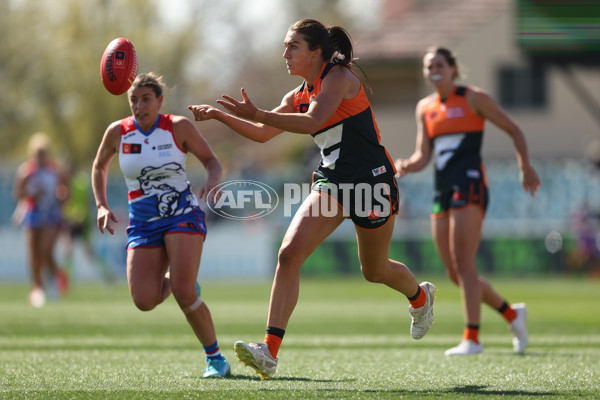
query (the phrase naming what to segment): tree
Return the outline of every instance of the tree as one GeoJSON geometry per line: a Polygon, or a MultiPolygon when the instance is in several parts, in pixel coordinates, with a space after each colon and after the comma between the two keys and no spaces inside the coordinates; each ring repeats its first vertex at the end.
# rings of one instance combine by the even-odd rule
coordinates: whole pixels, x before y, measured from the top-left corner
{"type": "Polygon", "coordinates": [[[0,43],[0,86],[3,90],[0,102],[0,153],[5,159],[9,156],[22,158],[29,135],[37,130],[47,132],[59,154],[84,167],[89,166],[106,127],[109,123],[130,114],[125,95],[115,96],[108,93],[102,85],[99,70],[100,59],[105,47],[115,37],[127,37],[133,42],[138,53],[140,71],[146,72],[151,70],[170,79],[174,83],[185,82],[184,69],[197,46],[198,25],[190,23],[171,29],[163,29],[164,23],[155,4],[144,0],[67,0],[59,1],[22,0],[0,2],[0,34],[4,38],[0,43]]]}

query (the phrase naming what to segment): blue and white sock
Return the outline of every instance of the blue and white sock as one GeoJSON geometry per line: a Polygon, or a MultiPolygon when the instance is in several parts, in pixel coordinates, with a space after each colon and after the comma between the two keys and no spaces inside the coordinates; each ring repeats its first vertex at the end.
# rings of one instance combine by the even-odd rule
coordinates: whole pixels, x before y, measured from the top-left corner
{"type": "Polygon", "coordinates": [[[205,351],[207,360],[214,359],[212,360],[220,359],[224,359],[224,358],[220,352],[217,341],[215,341],[215,343],[209,346],[203,346],[205,351]]]}

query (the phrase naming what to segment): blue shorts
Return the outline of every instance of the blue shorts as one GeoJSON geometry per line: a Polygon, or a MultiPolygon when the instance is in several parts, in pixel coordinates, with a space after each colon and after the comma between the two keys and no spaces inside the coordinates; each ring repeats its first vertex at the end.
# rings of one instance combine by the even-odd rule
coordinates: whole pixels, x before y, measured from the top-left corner
{"type": "Polygon", "coordinates": [[[55,209],[45,212],[34,210],[30,210],[26,212],[24,216],[22,221],[22,225],[29,228],[37,228],[53,226],[53,227],[60,226],[62,221],[62,217],[60,209],[55,209]]]}
{"type": "Polygon", "coordinates": [[[168,234],[176,233],[199,234],[205,237],[207,232],[205,221],[205,213],[199,208],[195,208],[193,211],[179,216],[163,218],[151,222],[130,220],[130,224],[127,228],[128,241],[127,244],[127,250],[135,248],[143,248],[162,247],[165,245],[164,236],[168,234]]]}

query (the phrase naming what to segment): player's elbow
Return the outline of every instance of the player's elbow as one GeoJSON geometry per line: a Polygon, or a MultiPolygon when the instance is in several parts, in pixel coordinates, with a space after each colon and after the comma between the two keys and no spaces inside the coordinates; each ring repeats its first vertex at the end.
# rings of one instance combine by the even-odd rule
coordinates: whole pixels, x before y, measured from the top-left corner
{"type": "Polygon", "coordinates": [[[311,117],[308,121],[299,128],[299,133],[304,134],[313,134],[319,130],[323,125],[324,122],[319,121],[311,117]]]}
{"type": "Polygon", "coordinates": [[[259,143],[265,143],[267,142],[272,138],[265,135],[266,136],[261,136],[253,140],[259,143]]]}
{"type": "Polygon", "coordinates": [[[282,132],[284,132],[280,130],[265,130],[260,134],[253,138],[253,140],[259,143],[265,143],[281,133],[282,132]]]}

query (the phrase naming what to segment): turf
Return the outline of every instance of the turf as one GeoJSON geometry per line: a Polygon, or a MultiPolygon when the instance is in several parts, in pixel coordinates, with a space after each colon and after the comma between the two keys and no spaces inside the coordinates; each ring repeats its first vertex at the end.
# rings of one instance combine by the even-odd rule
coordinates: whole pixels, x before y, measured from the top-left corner
{"type": "Polygon", "coordinates": [[[432,279],[439,287],[435,309],[436,321],[428,336],[418,341],[410,339],[407,301],[389,289],[357,279],[302,280],[300,300],[287,331],[280,354],[280,363],[274,379],[262,381],[253,375],[253,371],[237,363],[232,348],[234,340],[261,341],[264,334],[270,283],[236,284],[209,283],[203,284],[203,297],[211,309],[217,328],[221,350],[231,363],[233,376],[229,379],[200,379],[205,365],[202,351],[172,297],[152,312],[140,312],[134,308],[125,286],[79,285],[65,298],[35,310],[26,303],[27,288],[23,285],[0,285],[0,398],[33,399],[298,399],[497,398],[538,399],[600,398],[600,281],[562,278],[547,279],[493,280],[495,287],[510,300],[527,302],[529,309],[530,345],[524,357],[512,354],[511,336],[504,321],[493,310],[483,309],[481,338],[486,351],[480,356],[446,358],[442,352],[460,341],[462,318],[458,291],[443,278],[432,279]]]}

